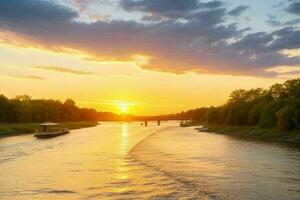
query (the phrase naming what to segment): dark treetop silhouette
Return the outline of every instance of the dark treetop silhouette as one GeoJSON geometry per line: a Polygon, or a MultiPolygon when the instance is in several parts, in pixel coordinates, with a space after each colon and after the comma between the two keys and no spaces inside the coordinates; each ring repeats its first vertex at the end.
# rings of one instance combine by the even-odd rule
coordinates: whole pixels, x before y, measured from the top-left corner
{"type": "Polygon", "coordinates": [[[63,103],[57,100],[33,99],[27,95],[17,96],[16,98],[10,99],[7,98],[1,94],[0,99],[0,122],[18,123],[21,122],[34,122],[53,121],[57,122],[74,121],[98,121],[98,114],[95,109],[81,108],[77,107],[74,101],[70,99],[68,99],[63,103]]]}

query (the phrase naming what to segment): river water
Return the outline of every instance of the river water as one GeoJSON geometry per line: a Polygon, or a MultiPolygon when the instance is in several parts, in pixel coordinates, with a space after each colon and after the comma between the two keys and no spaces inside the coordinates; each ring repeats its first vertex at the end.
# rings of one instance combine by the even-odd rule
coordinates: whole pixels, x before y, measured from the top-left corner
{"type": "Polygon", "coordinates": [[[281,144],[242,140],[219,134],[199,132],[192,128],[180,128],[176,122],[169,122],[158,125],[150,123],[148,127],[142,126],[138,123],[103,123],[96,127],[74,130],[70,134],[51,139],[39,140],[29,135],[18,136],[0,139],[0,199],[6,200],[19,199],[25,200],[44,199],[162,199],[202,199],[206,200],[221,199],[254,199],[261,200],[265,199],[292,200],[300,200],[300,148],[281,144]]]}

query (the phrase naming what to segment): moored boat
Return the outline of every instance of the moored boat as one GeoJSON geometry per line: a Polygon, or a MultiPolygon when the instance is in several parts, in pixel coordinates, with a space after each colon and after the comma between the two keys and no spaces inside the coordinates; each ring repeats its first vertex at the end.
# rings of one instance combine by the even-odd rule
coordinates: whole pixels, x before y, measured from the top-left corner
{"type": "Polygon", "coordinates": [[[56,137],[62,135],[68,134],[70,132],[67,128],[63,128],[59,125],[61,124],[55,123],[50,122],[40,123],[40,128],[34,135],[34,137],[39,138],[43,138],[41,139],[56,137]]]}

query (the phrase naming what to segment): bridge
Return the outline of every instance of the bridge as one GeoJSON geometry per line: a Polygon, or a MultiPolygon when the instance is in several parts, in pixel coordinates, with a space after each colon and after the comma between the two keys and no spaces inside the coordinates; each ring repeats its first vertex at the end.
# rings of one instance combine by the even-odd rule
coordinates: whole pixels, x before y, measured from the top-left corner
{"type": "MultiPolygon", "coordinates": [[[[152,122],[156,123],[159,127],[163,121],[178,121],[181,123],[183,123],[190,120],[191,119],[186,117],[180,116],[172,116],[168,115],[154,116],[142,116],[126,115],[122,115],[118,117],[120,118],[116,118],[117,121],[124,121],[131,122],[129,121],[141,122],[141,125],[147,126],[152,122]]],[[[109,119],[108,121],[110,121],[109,119]]]]}
{"type": "Polygon", "coordinates": [[[150,122],[155,122],[159,127],[161,123],[161,122],[166,121],[180,121],[180,123],[183,123],[189,119],[176,118],[164,117],[148,117],[142,118],[142,117],[138,119],[133,120],[136,121],[140,121],[144,122],[141,124],[147,127],[150,122]]]}

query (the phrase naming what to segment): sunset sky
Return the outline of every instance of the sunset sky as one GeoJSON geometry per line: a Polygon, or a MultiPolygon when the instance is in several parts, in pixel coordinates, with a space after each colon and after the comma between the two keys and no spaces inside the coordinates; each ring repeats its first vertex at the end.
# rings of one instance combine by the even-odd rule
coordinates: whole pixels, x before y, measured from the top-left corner
{"type": "Polygon", "coordinates": [[[184,0],[0,0],[0,93],[10,98],[25,93],[35,98],[50,98],[62,100],[73,98],[80,107],[93,107],[100,111],[126,112],[139,115],[149,115],[173,113],[202,106],[219,105],[225,102],[231,91],[239,88],[248,89],[258,87],[268,87],[276,82],[281,83],[287,79],[300,77],[300,0],[228,0],[224,1],[184,0]]]}

